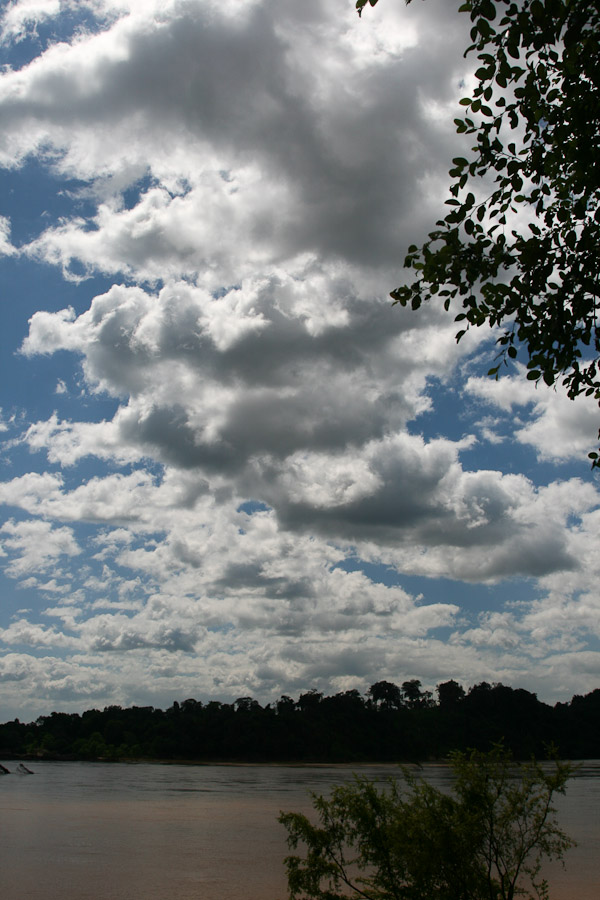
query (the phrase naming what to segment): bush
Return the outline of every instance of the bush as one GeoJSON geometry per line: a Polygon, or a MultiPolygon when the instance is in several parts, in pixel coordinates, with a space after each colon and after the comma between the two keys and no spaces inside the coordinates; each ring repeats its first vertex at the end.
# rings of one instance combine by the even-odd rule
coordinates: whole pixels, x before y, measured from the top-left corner
{"type": "Polygon", "coordinates": [[[288,831],[288,845],[294,850],[305,844],[305,855],[288,855],[286,863],[290,900],[347,900],[353,898],[371,900],[511,900],[518,897],[548,899],[548,887],[540,873],[543,859],[560,859],[573,843],[557,824],[552,800],[554,793],[563,793],[572,771],[570,765],[555,760],[549,769],[536,762],[517,765],[500,745],[489,752],[454,753],[450,758],[454,777],[452,792],[446,793],[403,769],[402,778],[380,783],[356,776],[352,784],[335,787],[329,799],[312,795],[319,822],[317,826],[300,813],[282,813],[278,819],[288,831]]]}

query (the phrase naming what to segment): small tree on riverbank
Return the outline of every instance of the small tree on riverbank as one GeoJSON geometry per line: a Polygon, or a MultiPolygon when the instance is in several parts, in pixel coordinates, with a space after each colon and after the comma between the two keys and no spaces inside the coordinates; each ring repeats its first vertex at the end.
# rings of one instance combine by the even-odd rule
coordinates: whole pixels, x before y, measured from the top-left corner
{"type": "Polygon", "coordinates": [[[548,886],[540,874],[543,860],[561,859],[573,842],[558,826],[552,800],[555,793],[563,793],[572,770],[569,764],[555,761],[550,770],[534,761],[516,765],[507,751],[497,746],[490,752],[454,753],[450,759],[455,781],[449,794],[415,777],[404,768],[402,778],[380,783],[357,777],[352,784],[335,787],[329,799],[314,795],[313,802],[320,823],[316,825],[300,813],[281,813],[279,820],[287,830],[290,849],[305,845],[305,855],[289,855],[286,862],[290,900],[450,900],[548,900],[548,886]]]}

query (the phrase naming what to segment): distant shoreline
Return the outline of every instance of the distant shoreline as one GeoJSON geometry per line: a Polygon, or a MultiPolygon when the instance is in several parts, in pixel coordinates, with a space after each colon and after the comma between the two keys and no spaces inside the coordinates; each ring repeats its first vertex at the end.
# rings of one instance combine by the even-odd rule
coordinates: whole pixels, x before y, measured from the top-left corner
{"type": "Polygon", "coordinates": [[[453,751],[488,751],[493,745],[503,745],[516,760],[552,758],[554,747],[563,759],[575,760],[600,758],[600,737],[597,726],[600,709],[600,688],[585,696],[575,695],[569,703],[549,707],[528,691],[483,682],[465,691],[454,680],[439,685],[439,702],[435,703],[427,691],[415,699],[403,699],[402,689],[388,682],[376,683],[364,698],[356,690],[326,697],[310,690],[296,701],[287,697],[264,707],[247,697],[230,704],[187,700],[163,710],[152,707],[109,707],[72,714],[56,712],[28,724],[15,720],[0,725],[0,756],[35,760],[115,762],[150,762],[189,765],[359,765],[443,763],[453,751]]]}
{"type": "Polygon", "coordinates": [[[429,765],[448,766],[448,761],[444,759],[419,762],[412,760],[393,762],[386,760],[381,761],[373,760],[364,761],[360,760],[339,762],[321,761],[293,761],[285,760],[281,761],[231,760],[207,760],[154,758],[148,757],[111,759],[107,758],[84,758],[62,755],[46,755],[42,756],[3,754],[2,761],[21,761],[34,763],[55,762],[66,762],[121,764],[181,765],[186,766],[260,767],[265,768],[273,767],[304,768],[351,768],[355,766],[368,767],[382,767],[397,768],[401,766],[413,766],[419,768],[429,765]]]}
{"type": "MultiPolygon", "coordinates": [[[[86,759],[63,756],[47,756],[41,757],[4,754],[0,759],[0,763],[21,761],[34,764],[46,762],[95,764],[100,763],[108,765],[122,764],[127,765],[146,765],[204,767],[220,767],[239,768],[243,767],[266,768],[321,768],[345,770],[372,768],[395,770],[403,768],[425,769],[431,767],[451,769],[451,765],[447,758],[418,761],[412,760],[400,760],[396,762],[371,760],[367,761],[356,760],[351,762],[311,761],[300,761],[210,760],[135,758],[109,759],[103,758],[86,759]]],[[[561,761],[577,763],[600,763],[600,759],[565,759],[561,761]]],[[[515,759],[515,763],[527,763],[529,759],[515,759]]]]}

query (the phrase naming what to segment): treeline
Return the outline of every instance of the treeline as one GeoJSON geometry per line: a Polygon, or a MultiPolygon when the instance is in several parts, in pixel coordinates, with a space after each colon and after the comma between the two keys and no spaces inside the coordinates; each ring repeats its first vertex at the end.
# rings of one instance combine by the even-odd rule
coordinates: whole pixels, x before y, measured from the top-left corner
{"type": "Polygon", "coordinates": [[[465,691],[454,679],[437,685],[435,699],[415,678],[399,686],[383,680],[372,685],[365,696],[353,689],[327,697],[311,689],[296,700],[284,695],[276,703],[263,706],[250,697],[243,697],[230,704],[213,701],[204,703],[190,698],[163,711],[152,706],[125,708],[117,706],[89,710],[80,715],[55,712],[26,725],[16,720],[0,725],[0,758],[27,758],[109,760],[148,759],[207,761],[288,762],[374,762],[441,759],[454,749],[487,749],[500,740],[518,758],[543,757],[552,743],[565,759],[600,758],[600,689],[551,707],[526,690],[482,682],[465,691]]]}

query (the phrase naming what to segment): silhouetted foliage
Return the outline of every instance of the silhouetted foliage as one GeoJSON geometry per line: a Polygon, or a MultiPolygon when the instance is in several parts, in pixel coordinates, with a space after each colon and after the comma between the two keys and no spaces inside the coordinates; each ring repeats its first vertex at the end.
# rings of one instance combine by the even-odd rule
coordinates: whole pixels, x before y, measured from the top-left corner
{"type": "MultiPolygon", "coordinates": [[[[505,327],[497,342],[500,361],[487,373],[497,377],[502,364],[518,357],[519,347],[527,357],[528,379],[552,385],[561,380],[572,399],[582,393],[600,399],[600,324],[597,317],[600,298],[600,166],[598,150],[600,135],[600,5],[592,0],[468,0],[458,7],[471,18],[470,44],[465,55],[475,51],[479,63],[473,95],[460,101],[466,116],[455,119],[458,133],[475,137],[470,156],[453,159],[448,215],[438,221],[423,246],[410,245],[404,264],[415,273],[415,280],[391,292],[395,302],[415,309],[435,297],[448,309],[459,303],[457,341],[472,327],[486,324],[505,327]]],[[[378,0],[356,0],[359,14],[367,4],[375,6],[378,0]]],[[[589,453],[593,466],[600,467],[600,453],[589,453]]]]}
{"type": "Polygon", "coordinates": [[[402,693],[398,686],[385,680],[374,683],[369,689],[368,694],[372,699],[376,706],[382,707],[388,709],[398,709],[403,704],[402,693]]]}
{"type": "Polygon", "coordinates": [[[286,862],[290,900],[436,900],[511,900],[518,895],[531,900],[548,897],[547,886],[540,873],[543,859],[560,859],[573,843],[557,824],[552,801],[554,793],[564,793],[571,766],[556,761],[552,771],[532,762],[517,766],[504,748],[497,746],[489,752],[454,753],[450,759],[454,777],[451,793],[437,788],[404,770],[403,778],[378,783],[366,778],[356,778],[353,784],[336,787],[328,799],[313,794],[313,803],[319,819],[317,826],[301,813],[281,813],[279,820],[287,830],[290,849],[305,848],[304,855],[289,855],[286,862]]]}
{"type": "Polygon", "coordinates": [[[436,689],[438,696],[439,706],[445,709],[454,708],[464,698],[465,694],[464,687],[452,679],[448,681],[438,684],[436,689]]]}
{"type": "Polygon", "coordinates": [[[545,744],[555,743],[567,758],[600,758],[600,689],[551,707],[526,690],[482,682],[466,690],[453,679],[437,684],[438,703],[434,702],[431,692],[422,690],[420,679],[409,679],[401,687],[385,680],[373,683],[364,697],[354,689],[327,696],[311,689],[295,700],[287,695],[264,707],[251,697],[243,697],[230,704],[217,701],[202,702],[189,698],[163,711],[152,706],[124,708],[117,706],[88,710],[81,715],[55,712],[26,725],[17,719],[0,725],[0,758],[23,757],[118,760],[135,758],[212,761],[347,762],[441,759],[454,749],[488,749],[492,743],[504,742],[517,758],[543,757],[545,744]]]}
{"type": "Polygon", "coordinates": [[[402,683],[401,692],[407,706],[412,709],[428,707],[432,705],[433,700],[431,691],[421,691],[421,681],[418,679],[412,679],[402,683]]]}

